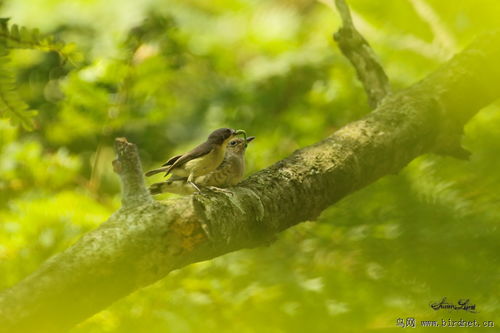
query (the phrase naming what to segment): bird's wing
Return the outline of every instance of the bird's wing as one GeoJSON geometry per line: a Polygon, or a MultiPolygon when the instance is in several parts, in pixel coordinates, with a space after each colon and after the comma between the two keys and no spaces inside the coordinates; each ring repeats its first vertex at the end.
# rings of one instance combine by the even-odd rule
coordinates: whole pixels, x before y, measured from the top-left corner
{"type": "Polygon", "coordinates": [[[152,170],[151,170],[145,173],[145,176],[149,177],[155,174],[167,171],[168,167],[163,167],[159,168],[156,169],[152,170]]]}
{"type": "Polygon", "coordinates": [[[178,155],[176,156],[175,156],[171,158],[166,162],[161,166],[166,166],[174,164],[182,155],[178,155]]]}
{"type": "Polygon", "coordinates": [[[204,142],[190,151],[177,158],[167,171],[167,174],[173,169],[177,167],[181,166],[191,160],[201,157],[210,153],[213,149],[212,145],[208,142],[204,142]]]}

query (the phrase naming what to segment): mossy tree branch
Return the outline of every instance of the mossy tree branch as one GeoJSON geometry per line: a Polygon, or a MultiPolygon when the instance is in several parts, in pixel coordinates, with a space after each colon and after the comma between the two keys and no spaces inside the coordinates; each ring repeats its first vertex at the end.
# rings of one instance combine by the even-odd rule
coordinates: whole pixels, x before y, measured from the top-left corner
{"type": "Polygon", "coordinates": [[[117,154],[117,159],[113,161],[113,168],[116,173],[120,175],[121,181],[123,186],[122,205],[125,208],[131,208],[145,204],[152,203],[153,200],[148,190],[145,185],[142,167],[138,154],[137,148],[134,144],[130,143],[124,138],[117,138],[115,141],[115,150],[117,154]]]}
{"type": "Polygon", "coordinates": [[[367,41],[358,31],[355,27],[351,17],[350,10],[345,0],[335,0],[335,4],[340,15],[343,23],[342,27],[334,34],[334,39],[338,44],[341,51],[349,60],[355,69],[357,74],[358,78],[362,83],[368,98],[368,103],[373,110],[381,103],[382,99],[391,92],[390,82],[382,66],[379,62],[373,50],[367,41]]]}
{"type": "Polygon", "coordinates": [[[500,33],[491,33],[481,37],[467,49],[425,79],[402,91],[387,96],[375,111],[358,121],[349,124],[322,141],[294,152],[291,156],[255,174],[233,189],[233,195],[210,191],[164,202],[156,202],[146,195],[137,150],[124,140],[117,141],[118,159],[114,168],[120,172],[124,185],[124,209],[119,210],[97,229],[86,234],[73,246],[51,258],[35,272],[0,295],[0,332],[49,332],[61,332],[84,320],[119,299],[166,276],[172,270],[233,251],[266,243],[277,233],[303,221],[313,220],[326,208],[347,195],[385,175],[395,173],[417,156],[431,151],[445,151],[456,144],[456,134],[476,112],[499,97],[500,69],[500,33]]]}

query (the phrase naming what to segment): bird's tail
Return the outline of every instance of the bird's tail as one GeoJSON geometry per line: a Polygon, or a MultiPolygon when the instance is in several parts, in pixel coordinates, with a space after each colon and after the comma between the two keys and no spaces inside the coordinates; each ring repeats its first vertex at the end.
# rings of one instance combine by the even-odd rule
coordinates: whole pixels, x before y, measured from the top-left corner
{"type": "Polygon", "coordinates": [[[185,183],[186,178],[178,178],[174,178],[174,180],[170,179],[164,182],[156,183],[152,184],[149,188],[151,194],[154,195],[167,192],[172,193],[184,195],[191,194],[194,192],[193,187],[185,183]]]}
{"type": "Polygon", "coordinates": [[[165,172],[169,169],[169,166],[165,166],[167,167],[163,167],[156,169],[151,170],[145,173],[145,177],[146,176],[148,177],[158,173],[165,172]]]}
{"type": "Polygon", "coordinates": [[[156,183],[152,184],[149,188],[151,195],[154,195],[166,192],[165,186],[166,187],[168,187],[168,185],[166,182],[162,182],[160,183],[156,183]]]}

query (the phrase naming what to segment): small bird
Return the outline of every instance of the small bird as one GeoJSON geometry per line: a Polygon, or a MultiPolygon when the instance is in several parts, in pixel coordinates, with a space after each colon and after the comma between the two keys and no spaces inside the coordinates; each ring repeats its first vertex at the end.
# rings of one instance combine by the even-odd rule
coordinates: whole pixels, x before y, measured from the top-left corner
{"type": "MultiPolygon", "coordinates": [[[[249,142],[250,142],[256,138],[252,136],[245,139],[241,138],[234,138],[228,143],[224,159],[217,169],[203,176],[201,176],[195,179],[196,184],[204,186],[213,186],[221,188],[233,186],[240,182],[243,177],[245,170],[245,162],[244,155],[249,142]]],[[[179,194],[189,194],[193,193],[192,187],[185,186],[186,177],[179,177],[173,176],[165,182],[155,183],[150,186],[150,194],[157,194],[167,192],[179,194]]]]}
{"type": "Polygon", "coordinates": [[[202,176],[216,169],[222,162],[224,158],[227,145],[228,142],[237,135],[242,134],[246,135],[245,131],[241,130],[235,130],[227,128],[221,128],[212,132],[208,137],[206,141],[188,152],[171,158],[159,168],[146,172],[146,176],[150,176],[158,173],[165,172],[165,176],[171,174],[178,177],[187,177],[185,181],[197,190],[200,191],[193,181],[197,177],[202,176]]]}

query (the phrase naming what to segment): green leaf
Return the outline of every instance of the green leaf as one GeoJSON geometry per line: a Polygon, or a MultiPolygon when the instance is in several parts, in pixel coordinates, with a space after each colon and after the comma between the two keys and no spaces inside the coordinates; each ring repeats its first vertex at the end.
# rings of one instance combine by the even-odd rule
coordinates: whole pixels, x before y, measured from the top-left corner
{"type": "Polygon", "coordinates": [[[9,18],[0,18],[0,117],[6,117],[10,118],[13,124],[18,124],[27,130],[33,130],[34,126],[33,119],[36,114],[34,110],[29,110],[29,106],[21,99],[17,91],[14,76],[8,65],[9,59],[8,60],[9,49],[34,49],[49,52],[56,52],[60,57],[63,62],[69,61],[70,63],[75,64],[81,61],[82,57],[73,44],[66,44],[56,39],[52,36],[41,37],[38,29],[29,29],[25,27],[20,27],[15,24],[9,27],[8,22],[9,18]]]}
{"type": "Polygon", "coordinates": [[[27,130],[33,130],[34,128],[33,117],[37,114],[28,109],[28,105],[20,98],[15,86],[15,81],[14,76],[8,67],[9,58],[8,57],[8,50],[0,46],[0,117],[6,117],[10,118],[12,123],[16,125],[20,125],[27,130]]]}

